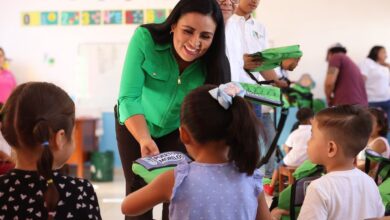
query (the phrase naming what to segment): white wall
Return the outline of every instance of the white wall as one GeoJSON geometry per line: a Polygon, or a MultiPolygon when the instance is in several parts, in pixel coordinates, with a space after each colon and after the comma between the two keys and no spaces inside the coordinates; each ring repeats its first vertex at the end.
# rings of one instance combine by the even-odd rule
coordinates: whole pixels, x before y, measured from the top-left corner
{"type": "Polygon", "coordinates": [[[101,111],[112,111],[118,94],[121,71],[127,45],[136,26],[132,25],[66,26],[53,26],[21,27],[21,12],[41,11],[92,10],[120,10],[152,8],[162,9],[173,8],[177,0],[155,0],[151,1],[139,0],[112,0],[108,1],[90,0],[1,0],[0,15],[0,47],[4,47],[7,57],[11,58],[10,68],[16,76],[18,83],[41,80],[54,82],[64,88],[75,99],[79,115],[88,115],[99,116],[101,111]],[[120,48],[117,58],[108,58],[103,55],[98,59],[116,63],[110,75],[102,76],[98,79],[90,75],[86,75],[85,66],[87,62],[80,54],[88,54],[84,50],[89,48],[96,49],[92,45],[103,45],[102,50],[108,51],[104,45],[125,45],[120,48]],[[47,61],[48,56],[54,58],[56,63],[50,65],[47,61]],[[106,86],[102,86],[102,80],[106,80],[106,86]],[[96,80],[102,88],[96,88],[96,80]],[[81,83],[88,83],[82,86],[81,83]]]}
{"type": "MultiPolygon", "coordinates": [[[[103,44],[127,45],[132,33],[136,26],[132,25],[69,26],[39,27],[22,27],[20,18],[23,11],[95,10],[135,9],[152,8],[172,8],[178,0],[55,0],[1,0],[0,15],[0,46],[4,48],[8,57],[12,59],[10,68],[15,74],[19,83],[32,80],[44,80],[53,82],[64,88],[75,98],[79,114],[97,114],[103,110],[110,110],[114,104],[118,92],[121,67],[125,54],[119,54],[126,49],[119,49],[118,56],[108,61],[114,64],[112,74],[100,78],[100,83],[94,83],[95,77],[86,75],[83,69],[85,65],[84,58],[79,56],[82,50],[90,45],[103,44]],[[44,60],[48,57],[52,57],[56,60],[53,65],[44,60]],[[91,88],[87,92],[81,88],[91,88]],[[106,85],[102,86],[102,78],[106,85]],[[86,87],[81,83],[88,83],[86,87]]],[[[390,52],[390,0],[294,0],[261,0],[257,14],[257,18],[267,27],[270,38],[274,46],[279,46],[299,43],[305,53],[298,68],[291,76],[295,80],[303,72],[310,72],[318,83],[314,93],[318,98],[323,96],[322,82],[325,75],[326,67],[324,60],[326,48],[334,42],[340,42],[346,45],[352,58],[357,62],[364,58],[372,45],[377,44],[385,45],[390,52]]]]}
{"type": "Polygon", "coordinates": [[[317,83],[314,93],[315,97],[324,97],[323,88],[323,82],[327,66],[325,59],[326,50],[332,43],[339,42],[346,46],[350,57],[358,63],[366,56],[373,45],[377,44],[386,46],[390,57],[390,0],[384,0],[286,0],[261,0],[258,8],[256,14],[257,19],[267,27],[268,32],[271,43],[275,46],[280,46],[292,44],[300,44],[304,54],[298,67],[293,73],[289,73],[292,79],[298,79],[302,73],[307,72],[311,74],[317,83]]]}

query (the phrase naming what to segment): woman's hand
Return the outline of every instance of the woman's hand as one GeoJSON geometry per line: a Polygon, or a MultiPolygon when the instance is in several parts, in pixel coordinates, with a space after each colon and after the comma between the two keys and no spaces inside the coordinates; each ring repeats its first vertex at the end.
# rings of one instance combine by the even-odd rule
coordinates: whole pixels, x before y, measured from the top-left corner
{"type": "Polygon", "coordinates": [[[160,153],[158,148],[156,144],[153,139],[149,138],[151,139],[140,140],[140,143],[141,157],[152,156],[156,155],[160,153]]]}
{"type": "Polygon", "coordinates": [[[244,69],[248,70],[252,70],[260,66],[261,66],[262,63],[260,58],[252,57],[252,56],[248,54],[244,54],[243,56],[244,64],[244,69]]]}

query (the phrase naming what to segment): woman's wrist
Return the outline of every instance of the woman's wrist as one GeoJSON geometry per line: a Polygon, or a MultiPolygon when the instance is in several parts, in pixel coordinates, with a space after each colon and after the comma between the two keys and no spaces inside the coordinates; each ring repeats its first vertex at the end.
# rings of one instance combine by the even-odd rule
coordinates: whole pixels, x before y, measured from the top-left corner
{"type": "Polygon", "coordinates": [[[154,140],[149,136],[150,137],[146,137],[140,138],[138,142],[139,142],[140,146],[144,145],[144,144],[149,143],[154,140]]]}

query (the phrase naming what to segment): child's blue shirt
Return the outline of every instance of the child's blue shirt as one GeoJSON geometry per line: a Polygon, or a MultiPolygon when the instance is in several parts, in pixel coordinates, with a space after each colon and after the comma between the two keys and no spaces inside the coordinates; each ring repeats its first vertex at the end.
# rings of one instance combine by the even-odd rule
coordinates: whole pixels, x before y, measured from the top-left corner
{"type": "Polygon", "coordinates": [[[244,173],[240,173],[234,163],[212,164],[208,164],[193,162],[189,164],[180,164],[175,169],[175,182],[172,194],[169,213],[170,213],[170,220],[198,220],[203,219],[211,220],[215,219],[219,220],[222,219],[226,220],[255,219],[258,205],[257,197],[262,191],[262,176],[257,169],[251,177],[244,173]]]}

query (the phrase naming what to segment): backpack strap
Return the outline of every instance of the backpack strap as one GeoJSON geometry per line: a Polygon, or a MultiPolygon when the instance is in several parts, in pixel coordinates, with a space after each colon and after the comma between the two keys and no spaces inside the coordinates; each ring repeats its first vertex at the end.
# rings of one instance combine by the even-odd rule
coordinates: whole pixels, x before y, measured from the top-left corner
{"type": "MultiPolygon", "coordinates": [[[[282,108],[281,115],[277,128],[276,134],[267,153],[265,157],[262,158],[258,166],[259,167],[260,167],[265,164],[268,163],[269,160],[276,148],[278,140],[284,127],[288,114],[289,111],[288,108],[282,108]]],[[[249,70],[245,69],[244,69],[246,73],[250,76],[250,78],[256,82],[257,84],[262,85],[274,83],[274,80],[263,81],[259,81],[249,70]]],[[[282,97],[282,92],[281,95],[282,97]]]]}
{"type": "Polygon", "coordinates": [[[268,162],[271,156],[275,150],[277,146],[277,143],[284,127],[288,115],[289,109],[287,108],[282,108],[281,112],[281,116],[278,124],[276,134],[266,155],[261,160],[258,166],[259,167],[260,167],[268,162]]]}
{"type": "MultiPolygon", "coordinates": [[[[290,220],[296,220],[295,205],[295,199],[296,193],[297,181],[296,181],[292,184],[291,189],[290,204],[289,209],[290,207],[289,213],[290,211],[290,220]]],[[[281,184],[280,182],[279,184],[281,184]]]]}
{"type": "Polygon", "coordinates": [[[256,83],[260,85],[271,84],[275,82],[274,80],[269,80],[259,81],[253,74],[253,73],[246,69],[244,69],[246,73],[250,76],[250,78],[256,82],[256,83]]]}
{"type": "MultiPolygon", "coordinates": [[[[321,177],[321,175],[324,171],[324,167],[320,165],[318,165],[315,167],[316,171],[315,172],[307,176],[297,180],[291,185],[290,205],[289,207],[290,209],[290,220],[295,220],[296,218],[296,213],[297,215],[295,208],[301,206],[302,206],[303,203],[299,203],[295,200],[297,199],[296,197],[298,184],[303,184],[300,182],[304,181],[302,182],[310,181],[309,185],[312,181],[313,181],[321,177]]],[[[305,186],[302,186],[304,187],[299,189],[299,190],[303,190],[303,197],[306,193],[305,192],[305,186]]]]}

